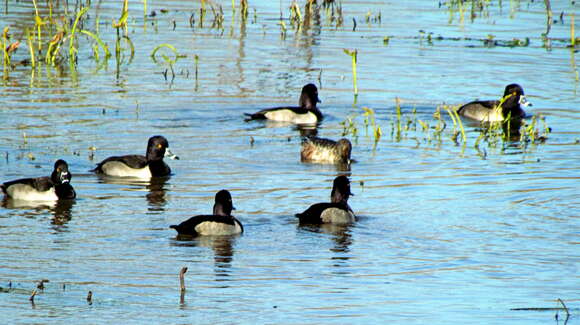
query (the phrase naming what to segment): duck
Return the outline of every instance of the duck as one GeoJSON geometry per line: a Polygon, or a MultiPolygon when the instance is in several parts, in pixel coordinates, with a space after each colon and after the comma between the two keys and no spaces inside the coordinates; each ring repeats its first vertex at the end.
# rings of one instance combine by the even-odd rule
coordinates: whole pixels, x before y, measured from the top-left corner
{"type": "Polygon", "coordinates": [[[323,116],[321,112],[317,107],[317,103],[322,103],[318,96],[318,90],[315,84],[309,83],[303,87],[301,93],[299,101],[299,106],[289,106],[270,108],[261,110],[255,113],[245,113],[245,115],[249,117],[245,121],[258,120],[266,120],[278,122],[288,122],[296,124],[316,124],[322,120],[323,116]]]}
{"type": "Polygon", "coordinates": [[[300,224],[349,224],[354,222],[356,218],[352,210],[348,204],[348,198],[353,195],[350,190],[350,181],[347,176],[342,175],[335,178],[333,182],[333,186],[331,194],[331,203],[318,203],[311,206],[303,212],[295,215],[299,220],[300,224]]]}
{"type": "Polygon", "coordinates": [[[329,139],[311,136],[303,139],[300,153],[302,162],[330,163],[331,164],[349,164],[351,160],[352,143],[347,139],[343,138],[337,141],[329,139]]]}
{"type": "Polygon", "coordinates": [[[532,106],[532,104],[526,100],[523,89],[519,84],[510,84],[506,86],[502,100],[473,101],[462,106],[457,110],[458,115],[466,117],[474,120],[486,122],[497,122],[504,121],[506,118],[511,117],[511,119],[523,119],[526,115],[522,107],[532,106]],[[498,108],[501,102],[501,109],[498,108]]]}
{"type": "Polygon", "coordinates": [[[212,215],[199,215],[192,217],[178,225],[171,225],[170,228],[175,229],[179,235],[193,236],[232,235],[243,233],[243,226],[238,219],[231,215],[232,210],[236,210],[233,206],[232,199],[230,192],[226,190],[221,190],[215,194],[215,201],[212,215]]]}
{"type": "Polygon", "coordinates": [[[164,156],[173,159],[180,159],[170,151],[168,142],[166,138],[160,135],[156,135],[149,138],[146,152],[146,156],[140,155],[133,155],[115,156],[109,157],[100,162],[92,171],[103,175],[118,177],[130,177],[146,179],[153,177],[161,177],[171,175],[171,169],[163,160],[164,156]]]}
{"type": "Polygon", "coordinates": [[[16,200],[31,201],[56,201],[62,199],[76,199],[76,192],[70,183],[72,176],[69,170],[69,167],[66,161],[60,159],[55,162],[51,177],[25,178],[7,182],[0,185],[0,188],[6,197],[16,200]]]}

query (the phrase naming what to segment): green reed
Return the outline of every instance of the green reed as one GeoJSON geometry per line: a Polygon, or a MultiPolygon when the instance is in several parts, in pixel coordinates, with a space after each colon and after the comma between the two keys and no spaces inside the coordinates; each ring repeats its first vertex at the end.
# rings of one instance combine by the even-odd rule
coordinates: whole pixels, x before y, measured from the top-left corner
{"type": "Polygon", "coordinates": [[[351,56],[352,74],[353,78],[353,87],[355,98],[358,94],[357,77],[357,59],[358,51],[357,49],[351,50],[347,49],[343,49],[343,52],[348,55],[351,56]]]}

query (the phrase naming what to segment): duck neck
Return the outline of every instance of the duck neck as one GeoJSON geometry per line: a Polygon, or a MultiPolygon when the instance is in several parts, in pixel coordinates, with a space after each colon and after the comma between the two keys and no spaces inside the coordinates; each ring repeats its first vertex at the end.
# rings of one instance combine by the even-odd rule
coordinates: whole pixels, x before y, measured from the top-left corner
{"type": "Polygon", "coordinates": [[[213,213],[214,215],[225,216],[230,216],[231,214],[231,208],[229,208],[221,204],[216,202],[214,205],[213,209],[213,213]]]}
{"type": "Polygon", "coordinates": [[[168,165],[161,159],[157,159],[153,160],[150,160],[148,164],[150,170],[153,176],[154,175],[168,175],[171,171],[168,165]]]}

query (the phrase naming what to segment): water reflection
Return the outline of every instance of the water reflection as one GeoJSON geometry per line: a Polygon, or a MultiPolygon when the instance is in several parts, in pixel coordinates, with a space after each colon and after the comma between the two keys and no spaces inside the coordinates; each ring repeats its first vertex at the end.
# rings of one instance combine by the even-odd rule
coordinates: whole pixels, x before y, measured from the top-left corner
{"type": "Polygon", "coordinates": [[[166,192],[165,185],[170,177],[159,177],[151,179],[150,184],[145,187],[150,191],[146,196],[146,198],[149,204],[149,211],[161,212],[165,210],[164,207],[167,203],[166,196],[166,192]]]}
{"type": "Polygon", "coordinates": [[[330,235],[334,246],[329,250],[337,254],[331,259],[336,262],[331,265],[337,267],[344,267],[344,262],[349,260],[350,256],[344,253],[350,252],[350,247],[353,243],[351,230],[352,224],[322,224],[320,225],[298,225],[299,228],[310,232],[319,233],[330,235]]]}
{"type": "Polygon", "coordinates": [[[15,200],[11,198],[4,198],[2,202],[2,208],[11,209],[33,210],[35,214],[41,214],[48,210],[48,211],[52,213],[51,223],[55,231],[63,231],[66,229],[66,225],[72,218],[72,208],[75,204],[76,200],[41,201],[35,201],[15,200]]]}
{"type": "Polygon", "coordinates": [[[210,248],[214,251],[214,272],[216,277],[215,281],[227,281],[231,273],[231,265],[234,253],[234,244],[239,235],[223,236],[199,236],[194,238],[186,235],[177,235],[176,239],[179,243],[179,245],[188,246],[192,246],[210,248]]]}
{"type": "Polygon", "coordinates": [[[101,183],[121,185],[132,186],[125,189],[127,191],[138,191],[144,188],[149,191],[145,196],[146,199],[149,205],[148,211],[157,213],[165,211],[164,207],[167,203],[166,194],[166,184],[169,180],[171,176],[163,177],[154,177],[148,180],[135,178],[112,177],[104,175],[98,175],[99,181],[101,183]]]}
{"type": "Polygon", "coordinates": [[[76,200],[59,200],[54,207],[50,208],[50,209],[53,214],[53,218],[51,219],[51,223],[55,231],[63,231],[66,229],[66,225],[72,218],[72,207],[76,204],[76,200]]]}

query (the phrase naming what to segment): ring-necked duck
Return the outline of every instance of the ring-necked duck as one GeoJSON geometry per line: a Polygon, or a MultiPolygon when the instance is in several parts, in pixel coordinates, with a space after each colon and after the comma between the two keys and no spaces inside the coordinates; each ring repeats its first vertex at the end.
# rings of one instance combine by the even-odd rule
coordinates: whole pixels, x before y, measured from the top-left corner
{"type": "Polygon", "coordinates": [[[533,105],[527,101],[522,87],[517,84],[511,84],[506,86],[502,100],[475,101],[466,104],[460,107],[456,112],[460,115],[475,120],[487,122],[495,122],[502,121],[509,116],[514,119],[522,118],[525,117],[525,111],[520,107],[523,106],[525,107],[533,105]],[[501,107],[498,107],[502,101],[501,107]]]}
{"type": "Polygon", "coordinates": [[[138,155],[115,156],[107,158],[98,164],[93,171],[97,173],[101,173],[109,176],[147,178],[170,175],[171,171],[170,167],[162,159],[166,157],[173,159],[180,159],[171,153],[168,142],[166,138],[158,135],[150,138],[148,142],[146,156],[138,155]]]}
{"type": "Polygon", "coordinates": [[[245,121],[256,120],[263,120],[263,119],[280,122],[289,122],[297,124],[315,124],[323,119],[322,113],[320,111],[317,107],[317,103],[321,102],[318,96],[318,88],[313,84],[307,84],[302,89],[298,107],[276,107],[262,110],[253,114],[245,113],[248,117],[245,121]]]}
{"type": "Polygon", "coordinates": [[[169,227],[176,230],[179,235],[187,235],[191,236],[204,235],[229,235],[238,234],[243,232],[243,226],[235,217],[231,215],[231,211],[235,209],[232,202],[232,198],[228,190],[220,190],[215,197],[215,203],[213,209],[213,215],[201,215],[195,216],[177,225],[172,225],[169,227]]]}
{"type": "Polygon", "coordinates": [[[38,201],[54,201],[60,199],[73,199],[77,196],[70,182],[72,176],[69,171],[68,164],[63,160],[56,160],[53,171],[50,177],[29,178],[21,179],[3,183],[0,187],[7,196],[15,200],[38,201]]]}
{"type": "Polygon", "coordinates": [[[352,147],[351,143],[348,139],[343,138],[338,141],[335,141],[328,139],[316,137],[308,137],[303,140],[301,147],[301,161],[306,162],[335,163],[342,163],[347,164],[351,162],[350,156],[351,156],[352,147]]]}
{"type": "Polygon", "coordinates": [[[349,196],[353,195],[350,190],[350,180],[345,176],[339,176],[334,179],[330,203],[318,203],[311,206],[306,210],[300,214],[296,214],[301,224],[321,224],[326,223],[343,224],[355,222],[355,216],[351,208],[347,203],[349,196]]]}

